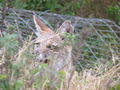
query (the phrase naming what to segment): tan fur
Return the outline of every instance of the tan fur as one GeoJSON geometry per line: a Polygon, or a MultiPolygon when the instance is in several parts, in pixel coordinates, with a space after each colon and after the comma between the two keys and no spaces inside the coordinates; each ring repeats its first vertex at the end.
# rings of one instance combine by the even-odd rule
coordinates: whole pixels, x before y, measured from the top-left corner
{"type": "Polygon", "coordinates": [[[66,72],[66,76],[65,81],[67,81],[67,83],[68,83],[70,76],[71,73],[73,69],[72,59],[71,55],[72,51],[72,46],[70,45],[66,45],[64,44],[64,40],[62,40],[63,34],[63,32],[73,33],[73,28],[70,21],[66,21],[62,24],[58,30],[59,30],[58,33],[54,32],[50,29],[40,20],[34,16],[34,21],[37,27],[35,28],[40,28],[41,30],[37,32],[40,32],[40,36],[37,36],[39,37],[35,40],[35,44],[36,42],[37,44],[35,48],[35,51],[37,55],[37,60],[43,62],[47,62],[45,61],[49,62],[49,68],[51,68],[51,70],[55,73],[50,75],[52,81],[53,79],[55,84],[56,81],[56,84],[59,80],[58,81],[55,77],[55,74],[57,74],[61,71],[62,71],[66,72]]]}

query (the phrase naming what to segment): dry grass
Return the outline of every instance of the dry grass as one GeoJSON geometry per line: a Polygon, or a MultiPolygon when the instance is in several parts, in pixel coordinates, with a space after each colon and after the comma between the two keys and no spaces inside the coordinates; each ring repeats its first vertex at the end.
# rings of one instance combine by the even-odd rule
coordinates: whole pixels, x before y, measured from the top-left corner
{"type": "Polygon", "coordinates": [[[120,64],[113,66],[112,68],[101,75],[99,75],[95,74],[95,72],[93,73],[94,70],[91,69],[85,70],[82,72],[81,71],[79,76],[77,72],[74,73],[74,75],[72,81],[71,80],[70,90],[74,90],[72,89],[77,90],[109,90],[110,88],[115,86],[115,85],[120,83],[120,78],[119,74],[120,76],[119,70],[120,72],[120,64]]]}
{"type": "MultiPolygon", "coordinates": [[[[35,56],[31,53],[33,52],[31,37],[30,38],[29,40],[28,40],[21,46],[19,48],[13,56],[8,56],[7,57],[6,52],[8,52],[5,48],[1,48],[0,51],[0,68],[1,72],[0,77],[0,90],[108,90],[113,87],[120,83],[120,63],[117,64],[110,67],[103,68],[100,64],[97,68],[95,68],[85,69],[79,72],[77,72],[75,71],[70,82],[70,83],[69,87],[66,87],[65,84],[64,78],[66,74],[65,71],[62,71],[58,74],[56,74],[59,78],[61,81],[57,86],[56,84],[56,88],[53,89],[50,85],[54,82],[56,81],[54,80],[51,81],[48,77],[49,77],[49,74],[47,72],[45,73],[45,71],[49,71],[51,70],[49,69],[47,64],[40,64],[40,62],[36,62],[35,60],[35,56]],[[41,73],[43,73],[44,71],[44,78],[41,73]]],[[[50,71],[52,72],[54,73],[54,71],[50,71]]],[[[110,90],[114,90],[116,89],[112,89],[110,90]]]]}

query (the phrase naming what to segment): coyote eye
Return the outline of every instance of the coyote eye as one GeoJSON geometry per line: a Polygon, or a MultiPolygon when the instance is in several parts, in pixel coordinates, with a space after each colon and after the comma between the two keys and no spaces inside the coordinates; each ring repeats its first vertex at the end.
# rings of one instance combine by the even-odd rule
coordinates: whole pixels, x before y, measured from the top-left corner
{"type": "Polygon", "coordinates": [[[48,45],[47,48],[50,49],[54,49],[59,48],[55,45],[48,45]]]}
{"type": "Polygon", "coordinates": [[[47,48],[51,49],[53,47],[50,45],[48,45],[47,48]]]}
{"type": "Polygon", "coordinates": [[[66,38],[62,37],[62,41],[63,40],[66,38]]]}

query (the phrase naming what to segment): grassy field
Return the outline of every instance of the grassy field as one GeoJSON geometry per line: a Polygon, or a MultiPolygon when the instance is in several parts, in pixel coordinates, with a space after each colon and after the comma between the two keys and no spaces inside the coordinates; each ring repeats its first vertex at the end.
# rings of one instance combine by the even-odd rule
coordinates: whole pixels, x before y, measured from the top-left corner
{"type": "Polygon", "coordinates": [[[16,34],[12,33],[12,34],[5,33],[1,35],[0,40],[0,84],[0,90],[74,90],[72,89],[77,90],[120,90],[120,63],[115,61],[119,58],[113,57],[105,63],[101,63],[98,65],[91,68],[85,68],[79,71],[80,72],[75,71],[73,72],[72,77],[69,83],[69,87],[66,87],[64,78],[65,78],[67,73],[65,71],[61,71],[55,75],[57,75],[58,78],[59,76],[60,82],[53,88],[51,88],[51,82],[52,84],[55,80],[50,81],[52,80],[49,78],[49,73],[43,71],[47,70],[49,70],[48,64],[36,62],[35,60],[36,56],[33,54],[32,54],[34,45],[32,41],[32,36],[29,37],[26,41],[20,42],[19,39],[16,34]],[[46,73],[45,74],[44,78],[41,78],[41,73],[44,73],[42,72],[46,73]]]}

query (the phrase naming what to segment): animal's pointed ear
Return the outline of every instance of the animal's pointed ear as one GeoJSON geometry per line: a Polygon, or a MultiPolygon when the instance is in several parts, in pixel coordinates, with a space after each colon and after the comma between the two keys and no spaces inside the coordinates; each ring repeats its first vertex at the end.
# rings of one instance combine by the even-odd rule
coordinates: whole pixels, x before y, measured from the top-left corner
{"type": "Polygon", "coordinates": [[[42,32],[54,32],[49,28],[39,19],[34,15],[33,14],[33,18],[37,31],[37,32],[41,33],[42,32]]]}
{"type": "Polygon", "coordinates": [[[63,33],[67,32],[73,34],[74,30],[73,25],[72,27],[71,21],[67,20],[65,21],[64,21],[62,25],[59,27],[58,32],[63,33]]]}

